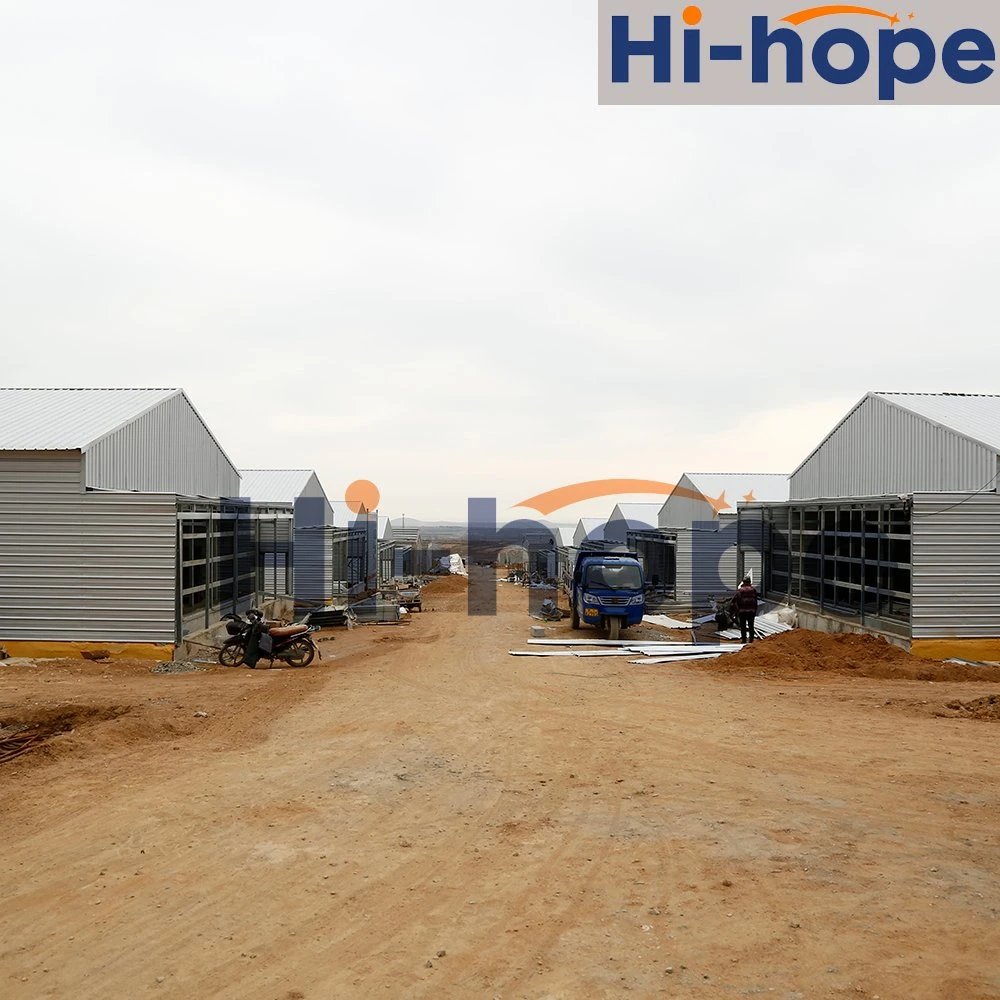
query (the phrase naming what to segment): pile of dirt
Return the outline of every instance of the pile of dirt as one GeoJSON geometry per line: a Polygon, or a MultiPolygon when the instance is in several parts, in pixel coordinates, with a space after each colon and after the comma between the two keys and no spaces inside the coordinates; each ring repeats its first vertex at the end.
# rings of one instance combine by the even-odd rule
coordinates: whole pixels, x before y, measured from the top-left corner
{"type": "Polygon", "coordinates": [[[447,575],[434,580],[425,586],[424,593],[432,596],[463,593],[468,591],[468,578],[461,575],[447,575]]]}
{"type": "Polygon", "coordinates": [[[968,702],[956,701],[948,702],[945,707],[950,711],[949,717],[957,717],[1000,722],[1000,695],[991,695],[968,702]]]}
{"type": "Polygon", "coordinates": [[[868,634],[828,634],[802,629],[797,629],[756,642],[740,651],[706,663],[711,670],[728,673],[799,674],[818,671],[837,674],[885,679],[936,681],[1000,681],[1000,668],[972,666],[918,658],[879,637],[868,634]]]}

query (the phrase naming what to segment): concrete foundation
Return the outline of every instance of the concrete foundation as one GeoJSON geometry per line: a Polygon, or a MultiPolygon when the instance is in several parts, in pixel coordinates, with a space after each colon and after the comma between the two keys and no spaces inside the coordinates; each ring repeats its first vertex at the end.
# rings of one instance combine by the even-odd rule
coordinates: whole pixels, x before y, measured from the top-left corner
{"type": "MultiPolygon", "coordinates": [[[[172,657],[174,661],[191,660],[216,660],[218,651],[229,636],[225,622],[220,621],[208,628],[188,635],[183,641],[176,646],[172,657]]],[[[267,619],[286,621],[292,621],[294,605],[292,597],[277,597],[257,606],[267,619]]]]}
{"type": "Polygon", "coordinates": [[[909,638],[882,628],[849,620],[794,605],[799,627],[809,629],[827,634],[869,634],[878,636],[909,652],[910,646],[909,638]]]}

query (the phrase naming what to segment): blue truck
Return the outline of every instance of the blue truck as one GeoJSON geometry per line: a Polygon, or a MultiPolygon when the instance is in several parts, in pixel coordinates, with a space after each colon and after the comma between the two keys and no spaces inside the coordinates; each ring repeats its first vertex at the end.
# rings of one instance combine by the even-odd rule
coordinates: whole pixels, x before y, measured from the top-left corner
{"type": "Polygon", "coordinates": [[[606,630],[609,638],[618,639],[622,628],[640,623],[645,612],[645,582],[641,564],[636,553],[625,551],[604,552],[582,551],[577,554],[572,581],[571,600],[571,628],[578,629],[585,624],[606,630]]]}

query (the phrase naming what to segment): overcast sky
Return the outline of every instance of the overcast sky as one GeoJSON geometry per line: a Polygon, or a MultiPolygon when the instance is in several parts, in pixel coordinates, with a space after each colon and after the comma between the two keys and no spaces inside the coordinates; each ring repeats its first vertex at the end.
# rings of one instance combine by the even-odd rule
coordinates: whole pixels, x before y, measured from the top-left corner
{"type": "MultiPolygon", "coordinates": [[[[790,472],[865,391],[997,391],[996,278],[1000,145],[995,108],[601,108],[596,101],[596,3],[573,0],[310,2],[0,0],[0,299],[4,384],[12,386],[182,386],[238,467],[315,467],[332,498],[360,477],[379,484],[383,513],[429,519],[462,517],[468,496],[497,496],[502,516],[520,499],[573,481],[620,477],[675,481],[685,470],[790,472]]],[[[558,522],[610,511],[615,499],[552,515],[558,522]]]]}

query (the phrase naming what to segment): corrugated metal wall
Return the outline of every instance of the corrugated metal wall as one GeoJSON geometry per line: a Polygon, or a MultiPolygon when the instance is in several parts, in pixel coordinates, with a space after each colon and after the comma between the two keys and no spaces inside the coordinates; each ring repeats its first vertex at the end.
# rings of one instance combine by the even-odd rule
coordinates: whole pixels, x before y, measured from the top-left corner
{"type": "Polygon", "coordinates": [[[152,492],[167,491],[191,496],[234,497],[239,495],[240,475],[226,457],[184,395],[177,393],[88,448],[84,460],[85,485],[93,488],[152,492]]]}
{"type": "Polygon", "coordinates": [[[984,493],[973,496],[957,494],[914,495],[912,512],[912,574],[911,633],[913,639],[948,638],[1000,638],[1000,496],[984,493]]]}
{"type": "Polygon", "coordinates": [[[172,643],[175,639],[176,501],[172,496],[0,492],[0,640],[47,640],[172,643]]]}
{"type": "Polygon", "coordinates": [[[682,607],[706,608],[710,598],[736,589],[737,583],[737,540],[734,516],[722,517],[722,527],[716,531],[709,528],[676,529],[676,603],[682,607]]]}
{"type": "Polygon", "coordinates": [[[395,546],[393,542],[381,540],[378,544],[379,572],[379,584],[381,585],[392,579],[395,574],[395,546]]]}
{"type": "Polygon", "coordinates": [[[323,606],[331,597],[333,535],[336,528],[317,526],[313,527],[296,528],[294,542],[294,594],[296,606],[307,608],[323,606]]]}
{"type": "Polygon", "coordinates": [[[997,473],[997,460],[995,452],[875,396],[869,396],[790,478],[790,499],[800,499],[894,495],[924,491],[979,490],[997,473]]]}
{"type": "Polygon", "coordinates": [[[13,451],[0,453],[0,492],[68,492],[79,493],[83,491],[82,454],[78,451],[53,451],[45,452],[13,451]]]}
{"type": "Polygon", "coordinates": [[[258,550],[262,555],[263,580],[258,582],[258,586],[263,586],[263,593],[268,596],[286,596],[294,593],[294,557],[292,541],[293,531],[291,518],[260,515],[258,526],[258,550]]]}

